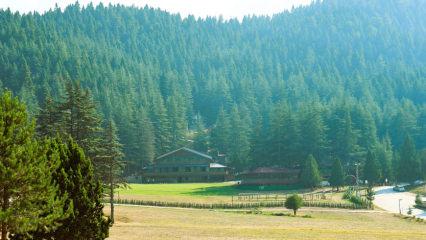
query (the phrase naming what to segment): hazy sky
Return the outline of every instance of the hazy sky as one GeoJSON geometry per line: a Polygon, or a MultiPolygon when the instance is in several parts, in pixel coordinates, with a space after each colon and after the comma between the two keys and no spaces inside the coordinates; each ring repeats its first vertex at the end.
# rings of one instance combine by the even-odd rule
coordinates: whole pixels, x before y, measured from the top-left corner
{"type": "MultiPolygon", "coordinates": [[[[309,3],[313,0],[78,0],[82,6],[92,1],[96,6],[100,1],[105,4],[112,3],[120,3],[126,5],[144,6],[147,4],[153,7],[157,7],[175,13],[179,12],[182,16],[186,16],[191,13],[197,17],[214,16],[222,15],[226,19],[236,17],[240,19],[245,15],[250,15],[254,14],[259,15],[271,15],[275,13],[280,12],[286,9],[291,9],[291,7],[309,3]]],[[[61,9],[72,3],[76,2],[76,0],[0,0],[0,8],[8,8],[8,7],[14,11],[27,12],[36,10],[35,11],[43,12],[54,7],[56,2],[61,9]]]]}

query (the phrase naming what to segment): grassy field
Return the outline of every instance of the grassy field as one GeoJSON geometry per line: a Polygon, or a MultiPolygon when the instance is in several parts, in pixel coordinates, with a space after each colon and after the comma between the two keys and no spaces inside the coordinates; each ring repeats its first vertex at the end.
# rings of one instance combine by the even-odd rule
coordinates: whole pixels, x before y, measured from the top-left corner
{"type": "MultiPolygon", "coordinates": [[[[298,186],[267,186],[263,187],[253,186],[245,186],[237,185],[233,182],[226,182],[224,183],[190,183],[168,184],[130,184],[130,188],[120,190],[116,197],[124,199],[149,200],[153,201],[176,202],[210,203],[229,203],[232,201],[238,201],[238,199],[230,197],[243,193],[283,194],[288,193],[306,193],[311,191],[302,189],[298,186]]],[[[341,202],[344,200],[341,199],[342,193],[337,193],[328,196],[335,202],[341,202]]]]}
{"type": "MultiPolygon", "coordinates": [[[[116,222],[110,232],[110,240],[163,239],[297,239],[343,239],[347,240],[358,239],[420,239],[426,239],[426,223],[414,222],[396,217],[390,214],[377,212],[327,211],[301,210],[298,215],[309,215],[310,218],[282,216],[259,215],[220,211],[187,209],[129,206],[116,206],[116,222]]],[[[281,212],[286,210],[276,209],[281,212]]],[[[106,213],[109,208],[105,208],[106,213]]]]}
{"type": "Polygon", "coordinates": [[[418,186],[409,190],[409,191],[413,193],[418,194],[425,196],[426,196],[426,185],[420,185],[422,186],[418,186]]]}

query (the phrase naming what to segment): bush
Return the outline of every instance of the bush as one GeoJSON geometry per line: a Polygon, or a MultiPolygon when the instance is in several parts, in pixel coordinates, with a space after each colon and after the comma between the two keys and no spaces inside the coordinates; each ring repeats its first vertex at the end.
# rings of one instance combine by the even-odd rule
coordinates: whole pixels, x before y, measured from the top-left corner
{"type": "Polygon", "coordinates": [[[303,205],[303,199],[298,195],[294,194],[286,199],[285,204],[284,204],[287,209],[292,209],[294,214],[295,216],[296,214],[298,209],[302,207],[303,205]]]}
{"type": "Polygon", "coordinates": [[[343,195],[343,197],[341,198],[349,200],[352,195],[353,197],[353,190],[350,188],[348,188],[343,195]]]}
{"type": "Polygon", "coordinates": [[[415,204],[419,206],[423,206],[423,202],[421,196],[418,194],[417,193],[415,200],[415,204]]]}

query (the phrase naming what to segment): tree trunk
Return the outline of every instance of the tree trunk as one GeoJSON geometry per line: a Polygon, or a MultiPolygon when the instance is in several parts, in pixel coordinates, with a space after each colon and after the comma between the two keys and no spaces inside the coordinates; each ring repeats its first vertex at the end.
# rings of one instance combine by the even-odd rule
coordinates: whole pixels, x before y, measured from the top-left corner
{"type": "Polygon", "coordinates": [[[6,226],[5,222],[2,222],[1,225],[1,240],[6,240],[6,233],[7,235],[6,230],[6,226]]]}
{"type": "MultiPolygon", "coordinates": [[[[9,201],[7,194],[7,189],[5,188],[3,189],[2,204],[2,211],[4,212],[8,209],[9,201]]],[[[7,238],[7,229],[6,222],[2,221],[4,222],[1,222],[1,240],[6,240],[7,238]]]]}
{"type": "Polygon", "coordinates": [[[295,209],[293,209],[294,213],[294,216],[296,216],[296,214],[297,210],[295,209]]]}
{"type": "Polygon", "coordinates": [[[112,166],[110,166],[110,213],[111,223],[114,223],[114,190],[113,175],[112,166]]]}

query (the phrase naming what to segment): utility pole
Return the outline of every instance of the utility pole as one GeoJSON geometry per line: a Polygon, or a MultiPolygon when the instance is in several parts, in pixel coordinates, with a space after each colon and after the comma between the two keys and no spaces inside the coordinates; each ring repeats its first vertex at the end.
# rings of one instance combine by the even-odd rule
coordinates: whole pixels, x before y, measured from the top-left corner
{"type": "Polygon", "coordinates": [[[359,173],[358,169],[359,163],[355,163],[356,171],[356,193],[357,197],[359,195],[358,191],[359,187],[359,173]]]}
{"type": "Polygon", "coordinates": [[[402,214],[401,211],[401,203],[402,199],[399,199],[399,214],[401,215],[402,214]]]}

